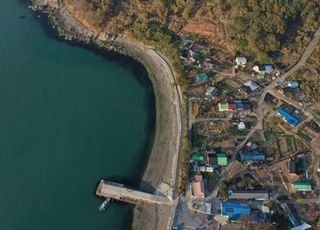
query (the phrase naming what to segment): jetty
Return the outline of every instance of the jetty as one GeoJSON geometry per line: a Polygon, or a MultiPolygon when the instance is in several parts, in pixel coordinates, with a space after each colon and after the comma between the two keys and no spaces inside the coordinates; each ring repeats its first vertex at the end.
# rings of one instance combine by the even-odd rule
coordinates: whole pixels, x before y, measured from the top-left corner
{"type": "Polygon", "coordinates": [[[174,204],[174,202],[168,198],[164,196],[157,195],[137,190],[134,190],[129,188],[122,184],[117,183],[103,180],[101,180],[96,191],[96,195],[100,197],[109,198],[116,200],[135,204],[138,203],[142,203],[161,204],[170,205],[174,204]]]}

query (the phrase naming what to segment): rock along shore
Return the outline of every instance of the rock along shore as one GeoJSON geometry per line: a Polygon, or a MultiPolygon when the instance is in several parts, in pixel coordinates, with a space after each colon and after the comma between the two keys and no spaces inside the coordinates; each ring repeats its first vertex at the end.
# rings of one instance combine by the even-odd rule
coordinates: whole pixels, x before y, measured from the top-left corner
{"type": "MultiPolygon", "coordinates": [[[[179,152],[180,152],[182,125],[181,98],[181,94],[175,83],[175,79],[173,71],[167,59],[158,52],[139,43],[119,36],[116,37],[111,35],[95,32],[87,28],[74,18],[69,13],[58,0],[32,0],[32,4],[31,8],[36,11],[47,13],[50,23],[60,36],[67,40],[76,41],[87,44],[93,44],[101,48],[119,53],[133,58],[144,65],[148,72],[154,90],[156,101],[156,121],[155,134],[153,144],[149,158],[140,186],[143,189],[150,192],[156,192],[172,199],[176,198],[175,192],[179,152]]],[[[144,204],[136,206],[134,210],[132,228],[149,230],[154,229],[170,229],[172,224],[175,207],[144,204]]]]}

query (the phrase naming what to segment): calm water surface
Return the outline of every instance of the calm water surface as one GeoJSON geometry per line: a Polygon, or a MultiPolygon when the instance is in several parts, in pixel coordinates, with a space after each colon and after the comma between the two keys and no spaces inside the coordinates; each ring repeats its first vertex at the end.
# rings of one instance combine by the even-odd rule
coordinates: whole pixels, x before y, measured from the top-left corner
{"type": "Polygon", "coordinates": [[[0,7],[0,185],[0,230],[72,230],[129,229],[131,219],[132,207],[119,203],[112,204],[108,212],[100,213],[97,209],[102,201],[94,196],[95,189],[100,178],[114,179],[123,182],[128,182],[132,185],[138,184],[147,159],[147,151],[153,131],[154,112],[152,87],[146,77],[146,73],[134,63],[124,60],[120,62],[105,58],[86,49],[70,45],[48,37],[38,20],[33,17],[22,0],[0,0],[0,7]]]}

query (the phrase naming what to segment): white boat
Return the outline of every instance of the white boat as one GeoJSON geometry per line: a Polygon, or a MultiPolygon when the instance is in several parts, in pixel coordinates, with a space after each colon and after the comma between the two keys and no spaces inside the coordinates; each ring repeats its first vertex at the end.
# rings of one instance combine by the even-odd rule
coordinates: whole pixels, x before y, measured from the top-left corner
{"type": "Polygon", "coordinates": [[[104,210],[109,206],[111,199],[112,198],[106,198],[104,202],[99,206],[99,211],[103,211],[104,210]]]}

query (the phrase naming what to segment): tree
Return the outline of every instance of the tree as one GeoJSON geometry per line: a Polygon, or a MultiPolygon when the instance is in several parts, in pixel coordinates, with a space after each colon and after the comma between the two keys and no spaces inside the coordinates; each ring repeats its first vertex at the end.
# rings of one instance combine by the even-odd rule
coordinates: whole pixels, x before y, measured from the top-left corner
{"type": "Polygon", "coordinates": [[[226,199],[228,198],[228,187],[226,183],[226,182],[223,181],[220,186],[219,189],[219,194],[221,198],[226,199]]]}

